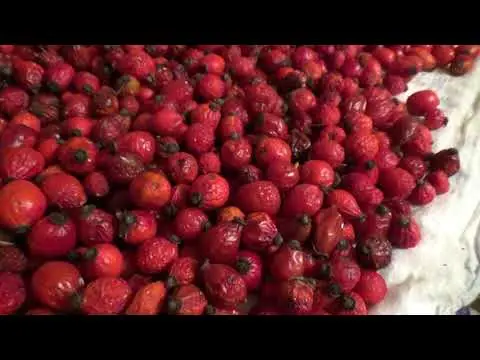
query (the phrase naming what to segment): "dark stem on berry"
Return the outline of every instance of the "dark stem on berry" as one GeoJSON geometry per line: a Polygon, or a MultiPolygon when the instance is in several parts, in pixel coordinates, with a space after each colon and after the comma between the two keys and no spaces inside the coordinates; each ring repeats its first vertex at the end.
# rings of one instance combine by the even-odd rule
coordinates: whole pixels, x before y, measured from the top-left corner
{"type": "Polygon", "coordinates": [[[348,240],[344,239],[343,239],[339,241],[336,246],[338,250],[344,250],[348,249],[349,244],[348,240]]]}
{"type": "Polygon", "coordinates": [[[344,295],[342,300],[342,304],[344,308],[344,309],[348,310],[352,310],[354,309],[356,305],[355,300],[351,297],[347,295],[344,295]]]}
{"type": "Polygon", "coordinates": [[[209,220],[205,221],[202,225],[202,230],[203,232],[207,232],[212,226],[212,225],[209,220]]]}
{"type": "Polygon", "coordinates": [[[211,305],[207,305],[207,306],[205,311],[206,315],[215,315],[216,312],[214,307],[211,305]]]}
{"type": "Polygon", "coordinates": [[[233,220],[233,222],[239,225],[243,226],[247,225],[247,222],[243,219],[239,217],[234,217],[233,220]]]}
{"type": "Polygon", "coordinates": [[[283,238],[281,234],[280,233],[276,233],[278,234],[274,237],[273,242],[276,246],[280,246],[283,242],[283,238]]]}
{"type": "Polygon", "coordinates": [[[169,276],[166,281],[166,285],[167,289],[171,289],[177,286],[178,284],[177,280],[173,276],[169,276]]]}
{"type": "Polygon", "coordinates": [[[179,145],[176,143],[168,143],[164,145],[164,151],[167,153],[172,154],[178,152],[180,149],[179,145]]]}
{"type": "Polygon", "coordinates": [[[121,114],[119,115],[125,116],[129,116],[130,114],[128,110],[124,108],[122,108],[119,113],[121,114]]]}
{"type": "Polygon", "coordinates": [[[175,234],[171,234],[167,239],[174,244],[179,245],[181,243],[181,239],[176,235],[175,234]]]}
{"type": "Polygon", "coordinates": [[[59,212],[54,212],[49,215],[49,220],[52,224],[59,225],[64,225],[67,221],[67,217],[63,214],[59,212]]]}
{"type": "Polygon", "coordinates": [[[163,208],[163,212],[166,217],[170,219],[173,219],[176,215],[178,210],[176,206],[175,205],[170,203],[163,208]]]}
{"type": "Polygon", "coordinates": [[[87,161],[88,159],[88,155],[86,151],[82,149],[78,149],[74,154],[74,158],[77,163],[83,163],[87,161]]]}
{"type": "Polygon", "coordinates": [[[402,227],[408,227],[410,223],[410,219],[409,219],[406,217],[401,217],[398,221],[399,225],[402,227]]]}
{"type": "Polygon", "coordinates": [[[77,292],[76,292],[71,295],[70,300],[71,305],[72,309],[76,310],[80,309],[83,301],[83,298],[81,294],[77,292]]]}
{"type": "Polygon", "coordinates": [[[82,89],[85,93],[89,95],[93,93],[93,89],[90,85],[86,84],[84,85],[83,85],[82,89]]]}
{"type": "Polygon", "coordinates": [[[365,164],[365,168],[368,170],[370,170],[376,167],[376,165],[374,161],[372,160],[367,160],[365,164]]]}
{"type": "Polygon", "coordinates": [[[96,248],[92,247],[92,248],[87,249],[83,255],[83,259],[89,261],[93,260],[98,254],[98,250],[96,248]]]}
{"type": "Polygon", "coordinates": [[[22,235],[27,233],[30,229],[30,227],[25,225],[21,226],[20,226],[16,228],[14,232],[15,232],[16,235],[22,235]]]}
{"type": "Polygon", "coordinates": [[[135,223],[136,223],[137,220],[135,215],[129,212],[126,212],[124,216],[124,223],[127,225],[131,225],[135,223]]]}
{"type": "Polygon", "coordinates": [[[49,90],[54,93],[58,93],[60,90],[59,85],[54,82],[48,82],[46,85],[49,90]]]}
{"type": "Polygon", "coordinates": [[[196,206],[200,206],[202,202],[203,198],[202,194],[197,192],[194,192],[191,197],[190,202],[191,200],[192,205],[196,206]]]}
{"type": "Polygon", "coordinates": [[[361,245],[360,245],[358,249],[359,249],[360,253],[367,256],[370,255],[370,249],[367,245],[363,244],[361,245]]]}
{"type": "Polygon", "coordinates": [[[290,248],[294,250],[301,250],[301,245],[299,241],[295,240],[292,240],[288,242],[289,249],[290,248]]]}
{"type": "Polygon", "coordinates": [[[70,251],[67,255],[67,259],[72,262],[79,260],[80,256],[75,250],[70,251]]]}
{"type": "Polygon", "coordinates": [[[327,292],[330,297],[335,298],[339,297],[341,295],[342,291],[339,285],[335,283],[332,283],[328,285],[327,292]]]}
{"type": "Polygon", "coordinates": [[[329,279],[331,274],[331,269],[329,264],[328,263],[324,263],[320,266],[318,275],[320,279],[329,279]]]}
{"type": "Polygon", "coordinates": [[[304,214],[300,216],[299,219],[300,224],[304,226],[307,226],[311,224],[311,220],[309,216],[306,214],[304,214]]]}
{"type": "Polygon", "coordinates": [[[251,267],[251,263],[246,259],[245,258],[241,258],[237,260],[236,264],[236,268],[239,273],[243,275],[247,274],[249,271],[251,267]]]}
{"type": "Polygon", "coordinates": [[[379,204],[376,209],[376,213],[382,216],[384,216],[388,214],[389,210],[390,209],[386,206],[382,204],[379,204]]]}

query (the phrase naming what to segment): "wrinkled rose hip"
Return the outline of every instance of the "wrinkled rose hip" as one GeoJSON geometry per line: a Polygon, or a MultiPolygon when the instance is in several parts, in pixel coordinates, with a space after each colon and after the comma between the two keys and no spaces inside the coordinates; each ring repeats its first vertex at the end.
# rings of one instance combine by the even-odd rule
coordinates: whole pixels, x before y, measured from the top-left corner
{"type": "Polygon", "coordinates": [[[455,148],[437,149],[435,131],[449,125],[449,112],[442,109],[439,95],[433,89],[421,89],[399,101],[415,74],[440,68],[456,77],[471,72],[480,53],[480,45],[122,45],[0,45],[0,159],[0,314],[50,315],[54,314],[203,315],[364,315],[387,296],[387,283],[377,271],[391,264],[392,248],[405,249],[417,246],[423,237],[412,207],[428,205],[455,184],[450,178],[461,170],[461,154],[455,148]]]}

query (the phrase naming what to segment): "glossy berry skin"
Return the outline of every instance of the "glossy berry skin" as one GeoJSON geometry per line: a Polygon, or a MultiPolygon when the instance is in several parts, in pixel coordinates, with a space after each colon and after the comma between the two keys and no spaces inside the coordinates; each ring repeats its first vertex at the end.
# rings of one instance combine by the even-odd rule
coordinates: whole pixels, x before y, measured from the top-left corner
{"type": "Polygon", "coordinates": [[[423,181],[413,190],[411,196],[410,194],[409,201],[414,205],[421,206],[426,205],[432,202],[436,195],[436,191],[434,187],[427,181],[423,181]]]}
{"type": "Polygon", "coordinates": [[[290,162],[292,157],[292,152],[290,147],[287,142],[283,140],[278,138],[268,137],[262,137],[257,143],[255,147],[255,158],[258,165],[262,168],[267,168],[271,163],[279,161],[290,162]]]}
{"type": "Polygon", "coordinates": [[[243,226],[244,225],[238,223],[234,221],[221,223],[214,226],[204,233],[202,235],[199,241],[200,250],[204,257],[212,263],[221,264],[232,264],[236,257],[240,246],[240,242],[243,226]]]}
{"type": "Polygon", "coordinates": [[[199,169],[197,161],[193,155],[183,152],[177,152],[168,157],[166,165],[166,169],[167,173],[172,180],[177,184],[184,183],[189,184],[193,182],[196,178],[198,174],[199,169]]]}
{"type": "Polygon", "coordinates": [[[412,216],[412,218],[404,217],[393,220],[389,233],[389,239],[393,246],[398,248],[405,249],[412,248],[418,245],[421,240],[421,235],[420,228],[418,224],[412,216]]]}
{"type": "Polygon", "coordinates": [[[315,227],[312,242],[312,246],[315,253],[328,256],[332,253],[343,236],[343,226],[344,222],[342,216],[336,207],[332,206],[321,210],[316,214],[313,220],[315,227]]]}
{"type": "Polygon", "coordinates": [[[128,244],[137,245],[149,239],[151,239],[157,234],[157,223],[155,218],[152,213],[144,210],[133,210],[125,214],[119,226],[119,236],[128,244]]]}
{"type": "MultiPolygon", "coordinates": [[[[271,216],[264,212],[253,212],[248,215],[245,220],[241,235],[241,240],[242,246],[250,250],[258,252],[267,252],[272,248],[280,246],[283,241],[282,237],[279,235],[277,227],[271,216]]],[[[233,220],[234,221],[239,222],[238,218],[233,220]]]]}
{"type": "Polygon", "coordinates": [[[123,255],[115,245],[106,243],[104,244],[99,244],[87,249],[83,254],[83,260],[81,263],[81,269],[85,279],[90,280],[102,277],[118,277],[122,274],[125,265],[123,255]]]}
{"type": "Polygon", "coordinates": [[[137,250],[137,266],[143,273],[150,274],[160,273],[163,271],[168,270],[172,263],[178,256],[178,246],[175,242],[175,239],[169,240],[162,237],[154,237],[156,238],[149,239],[143,242],[137,250]]]}
{"type": "Polygon", "coordinates": [[[125,311],[125,315],[155,315],[159,314],[165,301],[167,293],[166,287],[162,281],[158,281],[146,284],[136,291],[135,295],[125,311]]]}
{"type": "Polygon", "coordinates": [[[359,281],[361,274],[360,268],[356,262],[351,259],[347,257],[338,256],[332,259],[330,263],[330,271],[331,281],[335,282],[341,289],[345,291],[349,291],[353,289],[359,281]]]}
{"type": "Polygon", "coordinates": [[[190,200],[193,205],[205,210],[210,210],[222,207],[227,202],[230,192],[230,188],[228,182],[222,176],[212,173],[199,176],[192,184],[190,191],[190,200]]]}
{"type": "Polygon", "coordinates": [[[45,263],[34,272],[32,276],[31,283],[32,292],[35,299],[42,304],[55,310],[64,311],[68,311],[72,310],[72,295],[76,294],[83,286],[84,282],[79,272],[75,266],[66,262],[58,261],[52,261],[45,263]]]}
{"type": "Polygon", "coordinates": [[[460,160],[458,150],[454,148],[451,148],[442,150],[435,154],[430,158],[430,165],[433,170],[443,170],[449,177],[455,175],[460,169],[460,160]]]}
{"type": "Polygon", "coordinates": [[[291,189],[284,200],[282,207],[282,213],[286,216],[297,216],[305,214],[311,216],[315,214],[321,207],[323,203],[323,194],[319,187],[311,184],[299,184],[291,189]]]}
{"type": "Polygon", "coordinates": [[[425,90],[414,93],[408,97],[407,101],[407,108],[410,114],[420,116],[432,111],[439,106],[440,101],[437,95],[433,91],[429,90],[425,90]]]}
{"type": "Polygon", "coordinates": [[[307,314],[312,310],[314,294],[314,285],[306,281],[299,279],[292,279],[281,282],[279,286],[279,297],[278,301],[281,308],[285,309],[286,313],[298,315],[307,314]]]}
{"type": "Polygon", "coordinates": [[[282,245],[280,249],[272,255],[272,257],[269,262],[270,273],[275,279],[280,281],[289,279],[293,277],[298,277],[303,275],[305,269],[304,254],[299,243],[295,241],[290,242],[282,245]]]}
{"type": "Polygon", "coordinates": [[[80,306],[82,312],[87,315],[113,315],[121,313],[132,295],[131,288],[125,280],[119,278],[105,277],[101,277],[88,284],[85,289],[82,295],[80,306]]]}
{"type": "Polygon", "coordinates": [[[280,162],[275,162],[269,165],[266,172],[266,176],[267,180],[271,181],[282,191],[287,190],[295,186],[299,182],[300,178],[299,171],[297,166],[288,162],[282,162],[278,161],[280,162]]]}
{"type": "Polygon", "coordinates": [[[211,264],[204,269],[202,274],[207,298],[217,307],[231,309],[246,301],[247,293],[246,285],[241,275],[229,266],[220,264],[211,264]]]}
{"type": "Polygon", "coordinates": [[[5,179],[21,179],[26,180],[34,177],[42,171],[45,165],[45,160],[41,153],[31,148],[5,148],[0,154],[0,176],[5,179]]]}
{"type": "Polygon", "coordinates": [[[356,316],[367,315],[368,311],[365,302],[360,295],[354,292],[352,292],[347,295],[341,296],[338,306],[338,312],[336,312],[336,315],[351,316],[356,316]]]}
{"type": "Polygon", "coordinates": [[[78,240],[83,244],[87,246],[91,246],[100,243],[109,243],[113,241],[117,231],[117,221],[112,215],[107,212],[92,205],[86,205],[80,210],[78,215],[75,220],[76,224],[78,240]]]}
{"type": "Polygon", "coordinates": [[[322,188],[327,188],[332,186],[335,177],[334,172],[332,168],[327,162],[320,160],[310,160],[303,164],[300,170],[300,177],[302,182],[319,186],[322,188]]]}
{"type": "Polygon", "coordinates": [[[248,292],[258,289],[261,283],[263,272],[263,266],[261,257],[255,253],[247,250],[243,250],[238,253],[236,258],[235,267],[244,279],[248,292]]]}
{"type": "Polygon", "coordinates": [[[174,290],[173,294],[169,297],[168,302],[168,311],[170,314],[181,315],[202,315],[206,308],[207,304],[207,300],[204,294],[199,288],[192,284],[182,285],[174,290]]]}
{"type": "Polygon", "coordinates": [[[32,255],[47,258],[54,258],[64,256],[75,247],[77,240],[76,226],[72,219],[61,213],[52,213],[40,220],[33,226],[31,231],[28,236],[28,245],[29,251],[32,255]]]}
{"type": "Polygon", "coordinates": [[[252,156],[252,147],[246,139],[242,138],[240,139],[235,139],[227,140],[222,146],[220,152],[220,156],[222,163],[226,168],[233,169],[238,169],[249,164],[251,160],[252,156]]]}
{"type": "Polygon", "coordinates": [[[386,195],[391,198],[405,199],[409,196],[415,187],[415,179],[410,173],[403,169],[399,168],[393,168],[389,169],[385,169],[382,173],[379,182],[385,194],[386,195]]]}
{"type": "Polygon", "coordinates": [[[441,170],[431,172],[428,176],[427,179],[434,188],[436,192],[437,195],[443,194],[448,192],[450,187],[448,176],[445,172],[441,170]]]}
{"type": "Polygon", "coordinates": [[[27,268],[27,261],[28,261],[26,256],[22,250],[15,246],[4,246],[0,248],[0,272],[5,272],[20,273],[24,272],[27,268]]]}
{"type": "Polygon", "coordinates": [[[134,204],[140,208],[148,210],[157,210],[163,207],[170,200],[172,188],[170,183],[166,177],[158,173],[149,171],[140,174],[133,179],[129,186],[129,193],[134,204]]]}
{"type": "Polygon", "coordinates": [[[391,261],[392,255],[392,245],[389,240],[385,237],[373,235],[364,238],[359,242],[356,248],[357,252],[357,258],[359,262],[363,267],[376,270],[383,268],[389,265],[391,261]]]}
{"type": "Polygon", "coordinates": [[[110,190],[110,186],[107,179],[103,173],[94,171],[90,173],[85,177],[83,181],[83,185],[88,196],[91,196],[99,198],[103,197],[108,194],[110,190]]]}
{"type": "Polygon", "coordinates": [[[26,291],[24,282],[20,276],[20,275],[8,272],[0,272],[0,315],[9,315],[14,313],[22,306],[26,299],[26,291]]]}
{"type": "Polygon", "coordinates": [[[169,275],[167,279],[166,286],[170,288],[181,285],[185,285],[193,283],[197,278],[200,266],[199,262],[194,256],[190,255],[185,255],[181,252],[179,256],[172,264],[169,271],[169,275]]]}
{"type": "Polygon", "coordinates": [[[378,272],[369,270],[362,270],[359,282],[356,285],[354,291],[363,298],[365,302],[368,306],[372,306],[377,304],[381,302],[385,297],[387,293],[387,285],[384,279],[378,272]]]}
{"type": "Polygon", "coordinates": [[[3,207],[0,213],[0,225],[7,229],[15,231],[32,225],[43,216],[47,206],[46,197],[38,187],[29,181],[23,180],[15,180],[0,188],[0,202],[3,207]]]}
{"type": "Polygon", "coordinates": [[[208,217],[203,210],[196,208],[186,208],[179,211],[176,215],[173,224],[173,229],[174,233],[181,238],[183,242],[188,243],[195,243],[197,239],[203,232],[207,230],[210,225],[208,217]]]}
{"type": "Polygon", "coordinates": [[[236,192],[235,203],[244,213],[259,212],[264,212],[270,215],[276,215],[280,209],[281,202],[280,193],[277,187],[271,181],[256,181],[251,183],[242,185],[236,192]]]}
{"type": "Polygon", "coordinates": [[[50,204],[56,206],[61,209],[71,209],[83,206],[87,202],[87,197],[83,186],[77,178],[71,175],[64,173],[56,173],[46,177],[41,183],[41,188],[48,200],[50,204]]]}

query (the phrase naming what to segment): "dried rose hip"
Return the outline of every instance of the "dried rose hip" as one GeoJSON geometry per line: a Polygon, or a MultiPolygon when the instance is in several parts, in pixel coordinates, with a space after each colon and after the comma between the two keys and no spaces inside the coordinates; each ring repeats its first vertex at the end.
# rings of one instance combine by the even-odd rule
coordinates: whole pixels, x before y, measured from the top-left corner
{"type": "Polygon", "coordinates": [[[207,297],[214,305],[222,308],[233,309],[240,304],[246,301],[247,293],[246,285],[241,275],[228,265],[216,264],[208,264],[204,269],[202,275],[207,297]]]}
{"type": "Polygon", "coordinates": [[[32,292],[34,297],[39,303],[53,309],[63,311],[71,311],[74,307],[72,297],[83,287],[84,282],[79,272],[75,266],[69,263],[60,261],[53,261],[45,263],[34,272],[32,276],[31,283],[32,292]]]}
{"type": "Polygon", "coordinates": [[[168,180],[160,174],[148,171],[140,174],[134,178],[129,187],[129,193],[134,204],[140,208],[150,210],[154,210],[162,208],[171,198],[171,186],[168,180]]]}
{"type": "Polygon", "coordinates": [[[45,196],[39,188],[31,182],[24,180],[15,180],[3,186],[0,190],[0,204],[2,204],[2,210],[0,213],[0,225],[5,228],[14,231],[25,231],[44,215],[47,205],[47,200],[45,196]],[[17,204],[23,204],[20,206],[17,204]]]}
{"type": "Polygon", "coordinates": [[[391,264],[393,248],[414,248],[421,240],[421,229],[412,207],[426,205],[450,190],[450,178],[461,170],[458,150],[451,148],[436,150],[434,131],[448,125],[447,113],[440,107],[440,94],[425,88],[399,100],[416,74],[440,68],[456,77],[471,72],[480,53],[480,45],[123,45],[0,45],[0,207],[0,314],[43,314],[214,315],[363,315],[386,298],[387,284],[377,271],[391,264]]]}
{"type": "Polygon", "coordinates": [[[216,209],[222,207],[227,202],[230,192],[230,188],[226,179],[219,175],[212,173],[199,176],[192,184],[190,191],[190,200],[193,205],[206,210],[216,209]]]}
{"type": "Polygon", "coordinates": [[[280,193],[277,187],[271,181],[256,181],[251,183],[243,185],[237,190],[235,200],[236,205],[245,213],[258,212],[264,212],[270,215],[274,215],[278,213],[281,204],[280,193]]]}

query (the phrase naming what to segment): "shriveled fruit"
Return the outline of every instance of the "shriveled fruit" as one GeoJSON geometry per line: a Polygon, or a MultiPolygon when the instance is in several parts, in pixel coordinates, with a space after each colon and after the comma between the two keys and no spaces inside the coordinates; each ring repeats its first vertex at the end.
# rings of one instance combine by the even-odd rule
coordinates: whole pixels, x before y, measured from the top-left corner
{"type": "Polygon", "coordinates": [[[357,294],[361,296],[367,305],[370,306],[375,305],[379,303],[385,298],[387,291],[387,285],[384,279],[378,272],[369,270],[362,270],[359,282],[357,284],[354,290],[357,294]]]}
{"type": "Polygon", "coordinates": [[[380,269],[385,267],[389,265],[391,261],[392,251],[392,246],[390,242],[384,237],[374,235],[366,237],[359,242],[357,246],[357,257],[362,266],[373,269],[380,269]]]}
{"type": "Polygon", "coordinates": [[[142,242],[137,251],[137,265],[140,271],[147,274],[161,273],[163,271],[168,270],[172,263],[178,256],[178,238],[172,235],[169,239],[162,237],[155,237],[142,242]]]}
{"type": "Polygon", "coordinates": [[[125,315],[157,315],[161,310],[165,300],[166,296],[166,289],[164,283],[160,281],[156,281],[148,284],[142,287],[137,291],[133,297],[132,302],[130,303],[125,311],[125,315]]]}
{"type": "Polygon", "coordinates": [[[207,297],[213,304],[222,308],[232,309],[246,301],[247,293],[246,285],[241,275],[232,268],[230,266],[218,264],[208,264],[204,269],[202,274],[207,297]]]}
{"type": "Polygon", "coordinates": [[[280,193],[277,187],[272,182],[260,180],[262,181],[257,181],[243,185],[237,190],[235,198],[235,203],[244,213],[259,212],[264,212],[270,215],[274,215],[278,213],[281,204],[280,193]]]}
{"type": "Polygon", "coordinates": [[[14,313],[22,306],[26,299],[26,291],[24,282],[21,277],[17,274],[6,272],[0,272],[0,315],[9,315],[14,313]]]}
{"type": "Polygon", "coordinates": [[[36,223],[32,228],[28,236],[28,247],[31,254],[35,256],[39,256],[45,258],[54,258],[64,256],[75,247],[77,240],[77,235],[75,223],[65,214],[58,212],[53,212],[36,223]]]}
{"type": "Polygon", "coordinates": [[[227,202],[230,192],[230,188],[228,182],[222,176],[212,173],[199,176],[192,184],[190,191],[190,200],[193,206],[197,206],[202,209],[209,210],[222,207],[227,202]]]}
{"type": "Polygon", "coordinates": [[[290,242],[283,244],[279,250],[273,254],[269,262],[270,272],[273,277],[278,281],[287,280],[294,277],[299,277],[303,275],[305,269],[304,258],[304,254],[299,243],[294,240],[290,241],[290,242]]]}
{"type": "Polygon", "coordinates": [[[103,277],[95,280],[87,285],[81,297],[80,304],[80,308],[83,313],[89,315],[113,315],[118,314],[123,311],[132,294],[131,289],[127,282],[121,278],[103,277]]]}
{"type": "Polygon", "coordinates": [[[63,311],[71,311],[74,307],[72,301],[72,297],[83,287],[84,282],[79,272],[75,266],[66,262],[55,261],[45,263],[32,274],[31,285],[33,295],[37,301],[44,305],[56,310],[63,311]]]}
{"type": "Polygon", "coordinates": [[[202,291],[193,284],[183,285],[175,289],[173,293],[168,300],[168,311],[170,314],[181,315],[202,315],[204,312],[207,305],[207,301],[205,296],[202,291]]]}
{"type": "Polygon", "coordinates": [[[234,220],[231,222],[223,222],[212,227],[203,233],[199,240],[199,245],[201,252],[206,259],[213,263],[220,264],[232,264],[236,257],[240,246],[240,241],[242,234],[243,224],[242,224],[234,220]]]}
{"type": "Polygon", "coordinates": [[[0,203],[2,207],[0,214],[0,225],[5,228],[10,230],[17,231],[25,230],[32,225],[43,216],[47,206],[47,201],[45,196],[39,188],[31,182],[24,180],[16,180],[9,183],[0,189],[0,203]]]}

